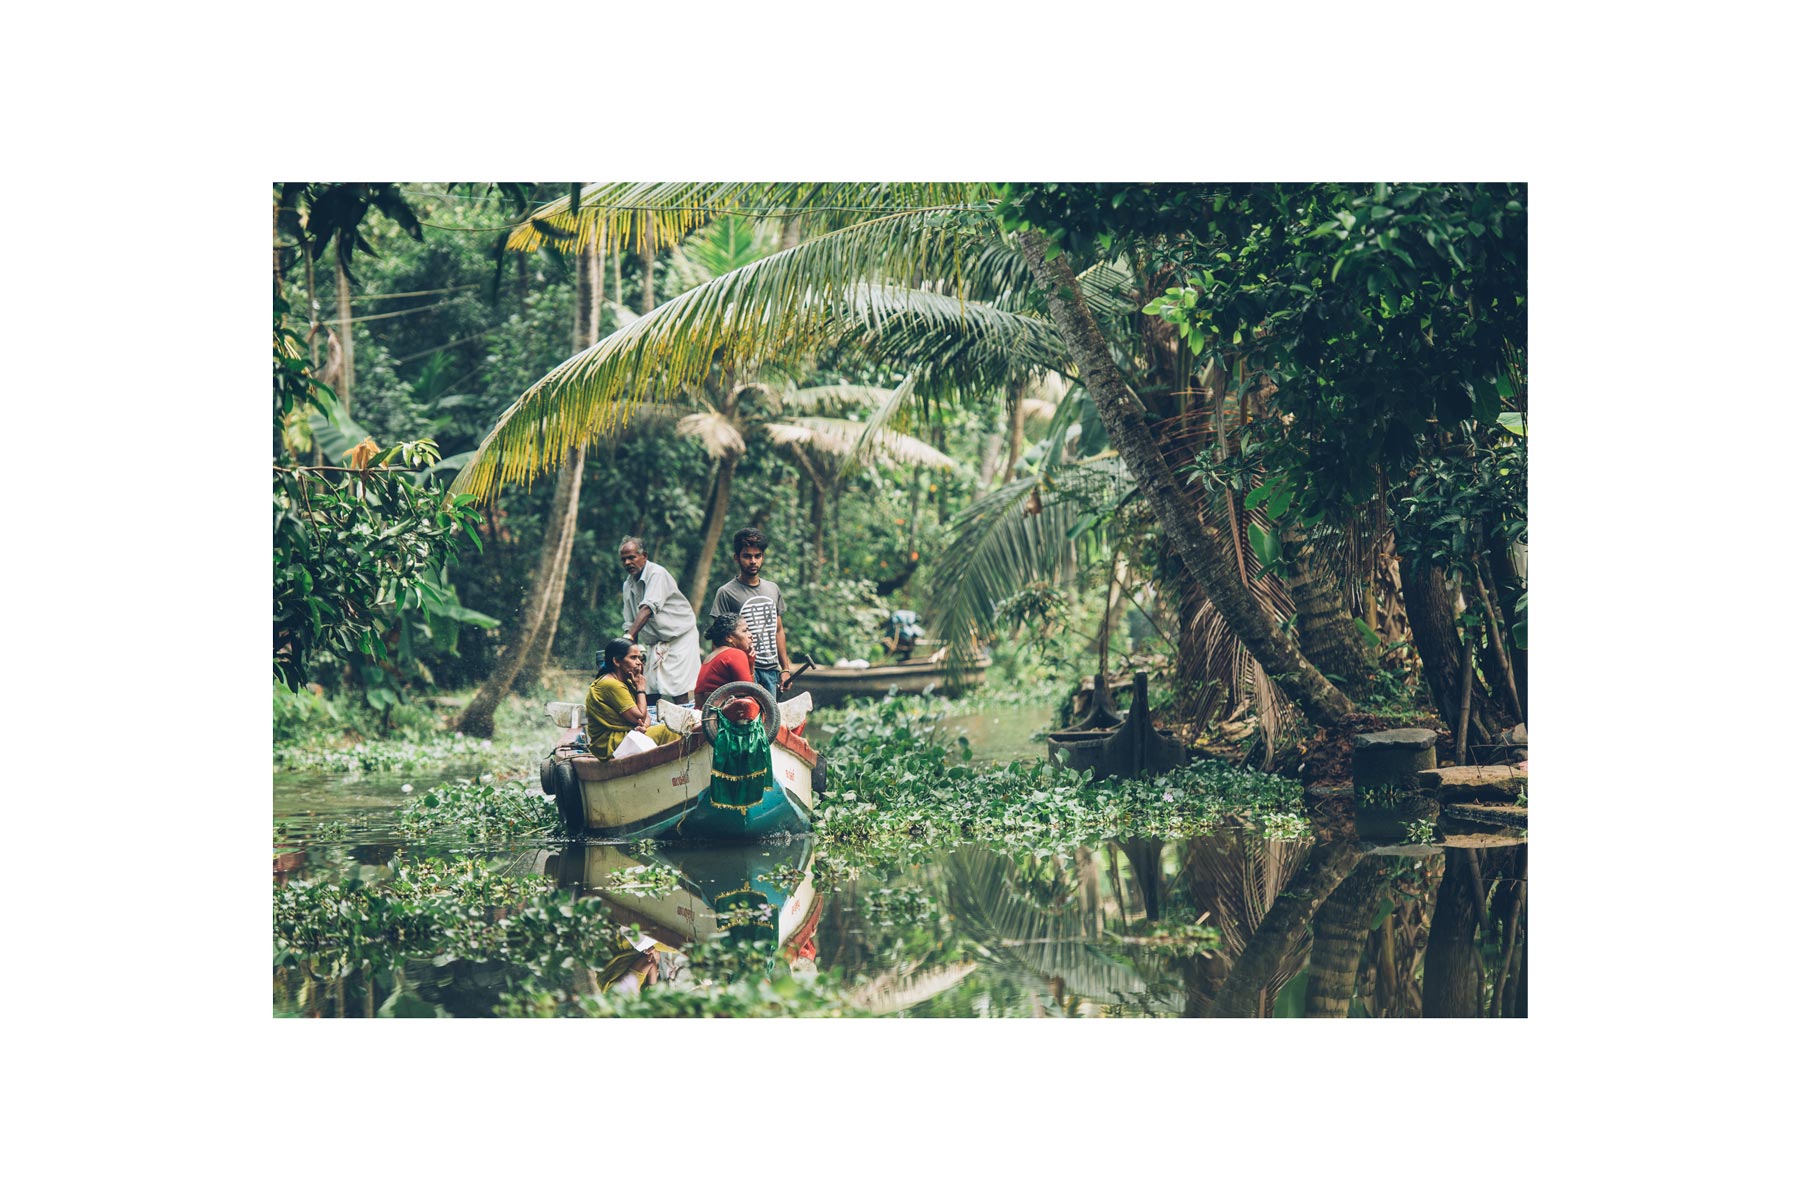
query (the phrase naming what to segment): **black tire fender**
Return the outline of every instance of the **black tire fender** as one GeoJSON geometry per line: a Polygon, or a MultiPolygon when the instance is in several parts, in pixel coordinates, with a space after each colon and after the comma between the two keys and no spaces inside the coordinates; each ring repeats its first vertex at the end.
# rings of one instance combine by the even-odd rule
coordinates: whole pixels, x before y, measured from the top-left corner
{"type": "Polygon", "coordinates": [[[585,806],[583,801],[580,781],[572,764],[566,761],[555,763],[554,770],[556,787],[554,794],[567,831],[573,835],[581,835],[586,833],[585,806]]]}

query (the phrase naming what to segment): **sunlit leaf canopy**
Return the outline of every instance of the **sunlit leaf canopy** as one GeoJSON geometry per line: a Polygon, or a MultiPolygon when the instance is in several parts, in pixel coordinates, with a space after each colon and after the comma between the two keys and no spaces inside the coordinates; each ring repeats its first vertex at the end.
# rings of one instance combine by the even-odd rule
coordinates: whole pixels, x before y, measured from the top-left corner
{"type": "MultiPolygon", "coordinates": [[[[553,369],[504,412],[453,486],[485,497],[506,484],[526,482],[554,466],[574,445],[618,432],[645,401],[676,396],[717,372],[747,374],[773,361],[834,344],[867,363],[924,362],[911,381],[922,396],[987,389],[1020,372],[1022,363],[1061,364],[1065,355],[1049,323],[1007,308],[1021,300],[1024,278],[1016,253],[999,246],[985,186],[941,184],[748,185],[744,184],[615,184],[590,187],[573,215],[566,198],[542,209],[515,233],[513,244],[522,249],[542,244],[546,230],[565,229],[571,246],[602,235],[659,248],[728,211],[778,218],[787,213],[822,233],[691,288],[553,369]],[[814,201],[824,207],[818,214],[800,207],[814,201]]],[[[868,459],[874,444],[866,438],[845,465],[868,459]]]]}
{"type": "Polygon", "coordinates": [[[895,213],[987,206],[997,195],[990,184],[945,182],[851,183],[718,183],[594,183],[581,188],[577,209],[566,196],[539,208],[509,236],[508,249],[530,252],[548,244],[561,248],[581,248],[598,239],[608,246],[626,246],[639,253],[654,253],[671,246],[710,221],[729,215],[796,224],[803,238],[895,213]]]}

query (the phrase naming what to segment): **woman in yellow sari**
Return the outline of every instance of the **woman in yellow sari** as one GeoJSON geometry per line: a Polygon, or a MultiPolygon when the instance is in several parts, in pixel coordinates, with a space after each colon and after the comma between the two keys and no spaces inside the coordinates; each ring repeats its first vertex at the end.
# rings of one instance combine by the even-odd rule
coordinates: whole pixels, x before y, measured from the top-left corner
{"type": "Polygon", "coordinates": [[[660,745],[680,740],[679,736],[662,724],[648,726],[644,679],[644,652],[625,637],[610,641],[601,655],[602,670],[592,683],[585,703],[585,726],[591,753],[604,760],[610,759],[628,732],[638,729],[660,745]]]}

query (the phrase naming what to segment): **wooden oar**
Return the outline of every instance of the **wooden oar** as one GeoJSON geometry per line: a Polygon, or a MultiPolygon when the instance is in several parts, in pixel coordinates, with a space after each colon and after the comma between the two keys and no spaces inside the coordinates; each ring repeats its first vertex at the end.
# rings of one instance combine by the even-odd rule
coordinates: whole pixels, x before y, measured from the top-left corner
{"type": "Polygon", "coordinates": [[[808,670],[816,665],[810,654],[802,654],[797,656],[802,665],[790,675],[787,685],[780,690],[785,693],[793,690],[794,683],[808,670]]]}

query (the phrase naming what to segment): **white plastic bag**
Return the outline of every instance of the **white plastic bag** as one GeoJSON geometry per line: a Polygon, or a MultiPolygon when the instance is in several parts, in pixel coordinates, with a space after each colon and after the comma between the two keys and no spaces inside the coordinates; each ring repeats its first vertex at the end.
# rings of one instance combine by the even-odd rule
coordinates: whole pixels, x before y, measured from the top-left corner
{"type": "Polygon", "coordinates": [[[813,700],[809,691],[778,702],[778,713],[779,725],[784,728],[792,728],[800,724],[813,707],[813,700]]]}
{"type": "Polygon", "coordinates": [[[614,760],[622,759],[656,748],[657,743],[643,732],[634,729],[627,733],[612,756],[614,760]]]}
{"type": "Polygon", "coordinates": [[[660,711],[662,723],[673,732],[679,735],[685,735],[700,725],[700,715],[695,709],[664,699],[660,704],[660,711]]]}

